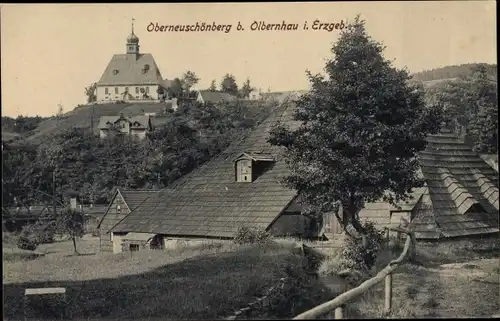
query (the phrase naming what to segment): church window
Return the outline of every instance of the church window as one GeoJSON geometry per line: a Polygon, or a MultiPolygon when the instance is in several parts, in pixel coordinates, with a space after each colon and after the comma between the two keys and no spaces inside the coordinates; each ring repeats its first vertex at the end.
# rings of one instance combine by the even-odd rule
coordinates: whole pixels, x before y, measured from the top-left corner
{"type": "Polygon", "coordinates": [[[109,94],[109,88],[106,87],[105,89],[105,93],[106,95],[109,94]]]}
{"type": "Polygon", "coordinates": [[[118,94],[119,92],[118,87],[115,87],[115,94],[118,94]]]}

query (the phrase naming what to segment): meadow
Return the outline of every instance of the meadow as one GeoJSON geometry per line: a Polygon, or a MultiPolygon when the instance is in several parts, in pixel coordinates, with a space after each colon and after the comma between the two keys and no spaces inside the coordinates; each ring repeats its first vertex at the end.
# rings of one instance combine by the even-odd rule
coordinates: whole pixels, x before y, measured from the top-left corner
{"type": "MultiPolygon", "coordinates": [[[[97,240],[90,238],[79,242],[79,250],[83,255],[71,255],[71,242],[62,242],[41,245],[37,250],[39,257],[33,257],[33,253],[20,254],[20,251],[4,251],[4,317],[8,320],[16,319],[23,314],[23,296],[25,288],[50,287],[66,287],[68,295],[68,305],[73,318],[145,320],[149,318],[176,319],[219,319],[227,316],[262,294],[286,275],[287,268],[302,271],[303,257],[298,255],[293,242],[273,242],[263,245],[237,245],[230,242],[220,243],[207,242],[196,246],[182,245],[172,249],[160,251],[144,251],[114,254],[96,253],[97,240]]],[[[49,318],[54,312],[35,299],[30,306],[30,312],[42,320],[49,318]]],[[[312,296],[322,295],[325,300],[330,298],[322,287],[308,287],[312,296]]],[[[263,311],[263,317],[269,312],[263,311]]]]}
{"type": "MultiPolygon", "coordinates": [[[[296,241],[288,239],[275,239],[263,245],[238,245],[231,242],[208,242],[196,245],[181,242],[175,247],[167,250],[130,252],[117,254],[99,253],[97,238],[86,237],[78,242],[80,256],[72,255],[72,243],[67,241],[40,245],[36,252],[15,250],[4,237],[3,271],[4,299],[4,319],[9,320],[19,319],[23,312],[23,294],[25,288],[44,287],[65,287],[68,292],[68,305],[74,320],[118,320],[223,319],[261,295],[283,277],[296,277],[301,286],[280,294],[280,298],[251,319],[288,319],[323,302],[332,299],[342,291],[342,286],[322,277],[316,278],[304,272],[305,260],[296,241]]],[[[491,316],[500,313],[499,301],[500,253],[498,237],[469,241],[451,241],[436,243],[418,242],[416,259],[411,263],[406,263],[396,270],[393,280],[393,310],[390,316],[383,315],[384,284],[378,285],[363,296],[348,304],[345,314],[347,318],[389,318],[466,317],[491,316]]],[[[40,300],[34,300],[30,306],[31,312],[41,320],[47,320],[53,312],[40,300]]],[[[380,270],[401,252],[400,248],[390,250],[384,249],[377,261],[376,270],[380,270]]],[[[332,313],[323,318],[334,318],[332,313]]]]}

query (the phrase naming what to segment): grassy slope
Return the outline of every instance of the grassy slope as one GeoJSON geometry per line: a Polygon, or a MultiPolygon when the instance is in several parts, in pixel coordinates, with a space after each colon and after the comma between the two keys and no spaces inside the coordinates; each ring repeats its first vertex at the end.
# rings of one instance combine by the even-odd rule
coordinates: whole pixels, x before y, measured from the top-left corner
{"type": "MultiPolygon", "coordinates": [[[[69,304],[75,317],[96,318],[103,317],[142,320],[152,317],[161,317],[165,320],[174,319],[212,319],[231,315],[233,311],[244,306],[258,296],[284,276],[284,268],[287,264],[298,265],[302,263],[300,256],[293,255],[291,246],[275,243],[259,248],[247,246],[237,246],[230,243],[217,246],[208,243],[195,247],[181,247],[172,250],[158,251],[142,251],[134,253],[108,254],[77,256],[67,256],[72,247],[68,241],[54,244],[41,246],[38,251],[52,253],[30,261],[4,260],[4,314],[6,319],[15,319],[22,314],[23,289],[33,287],[62,286],[67,288],[69,304]]],[[[96,240],[80,241],[79,247],[82,252],[95,252],[96,240]]],[[[44,309],[38,308],[36,313],[41,314],[44,309]]],[[[310,291],[321,291],[315,287],[310,291]]]]}
{"type": "MultiPolygon", "coordinates": [[[[52,118],[41,123],[38,126],[26,140],[35,141],[42,139],[45,136],[61,130],[76,127],[90,127],[91,123],[92,106],[80,106],[67,113],[65,113],[62,119],[58,122],[56,118],[52,118]]],[[[100,116],[113,116],[118,114],[126,107],[130,106],[130,104],[104,104],[102,105],[96,105],[94,109],[94,126],[96,129],[100,116]]]]}

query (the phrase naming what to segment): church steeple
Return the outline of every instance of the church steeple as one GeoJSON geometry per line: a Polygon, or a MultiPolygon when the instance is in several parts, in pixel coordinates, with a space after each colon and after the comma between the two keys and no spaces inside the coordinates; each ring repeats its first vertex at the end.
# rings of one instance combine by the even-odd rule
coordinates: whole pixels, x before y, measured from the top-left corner
{"type": "Polygon", "coordinates": [[[126,43],[127,49],[127,54],[139,54],[139,39],[134,33],[134,23],[135,19],[133,17],[132,19],[132,28],[131,33],[127,38],[127,45],[126,43]]]}

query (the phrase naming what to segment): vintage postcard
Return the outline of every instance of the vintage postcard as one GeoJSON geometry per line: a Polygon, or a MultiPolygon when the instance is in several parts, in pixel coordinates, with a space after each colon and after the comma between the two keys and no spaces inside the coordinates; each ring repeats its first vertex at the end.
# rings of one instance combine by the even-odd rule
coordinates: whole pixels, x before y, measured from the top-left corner
{"type": "Polygon", "coordinates": [[[357,318],[492,318],[500,316],[500,282],[496,1],[334,1],[330,2],[41,4],[1,4],[2,222],[4,314],[5,320],[206,320],[357,318]]]}

